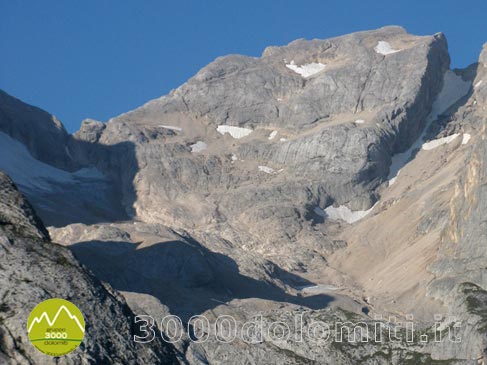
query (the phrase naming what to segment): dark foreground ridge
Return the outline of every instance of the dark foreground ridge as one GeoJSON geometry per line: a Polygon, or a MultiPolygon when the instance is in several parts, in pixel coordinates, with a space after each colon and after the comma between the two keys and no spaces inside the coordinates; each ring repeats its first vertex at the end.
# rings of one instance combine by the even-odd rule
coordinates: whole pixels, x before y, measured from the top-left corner
{"type": "Polygon", "coordinates": [[[152,344],[140,345],[131,340],[134,333],[131,327],[134,315],[121,296],[95,278],[77,262],[69,250],[50,241],[47,231],[33,211],[30,205],[17,190],[13,183],[4,173],[0,171],[0,344],[0,361],[1,365],[27,364],[31,365],[58,364],[178,364],[175,351],[170,345],[157,340],[152,344]],[[43,354],[34,348],[28,340],[26,328],[29,313],[39,302],[52,298],[65,298],[79,307],[84,316],[86,324],[85,339],[77,350],[61,358],[53,358],[43,354]]]}

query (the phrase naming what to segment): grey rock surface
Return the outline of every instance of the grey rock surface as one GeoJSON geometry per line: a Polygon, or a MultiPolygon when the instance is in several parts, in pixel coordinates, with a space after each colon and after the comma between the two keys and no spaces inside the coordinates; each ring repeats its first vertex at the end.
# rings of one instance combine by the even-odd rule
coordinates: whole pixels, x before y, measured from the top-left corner
{"type": "Polygon", "coordinates": [[[102,133],[106,126],[106,124],[102,122],[90,119],[84,119],[81,124],[80,130],[74,133],[73,137],[78,140],[83,141],[90,143],[97,143],[100,138],[102,133]]]}
{"type": "Polygon", "coordinates": [[[296,41],[284,47],[272,47],[265,50],[261,58],[234,56],[218,58],[186,83],[170,94],[111,120],[102,134],[100,142],[110,144],[129,140],[134,143],[139,167],[134,186],[137,196],[136,213],[147,220],[172,220],[185,225],[206,223],[207,219],[236,221],[242,219],[242,207],[253,207],[250,215],[269,215],[270,210],[292,209],[304,216],[303,207],[308,204],[324,207],[332,203],[347,204],[354,210],[370,208],[376,198],[371,192],[377,188],[387,175],[390,155],[404,149],[419,135],[433,99],[441,87],[443,74],[450,64],[444,36],[422,37],[409,36],[402,28],[390,27],[375,31],[358,33],[328,40],[296,41]],[[292,60],[298,65],[317,62],[327,65],[324,71],[305,79],[285,66],[292,60]],[[218,124],[248,128],[254,131],[246,138],[235,140],[215,133],[218,124]],[[198,156],[189,155],[186,145],[197,138],[206,141],[210,150],[198,156]],[[373,50],[379,41],[388,41],[402,51],[386,56],[373,50]],[[283,178],[259,173],[256,165],[268,165],[278,171],[282,169],[283,178]],[[173,125],[183,129],[165,137],[151,130],[161,129],[161,125],[173,125]],[[270,141],[262,136],[278,129],[279,137],[287,137],[285,142],[270,141]],[[203,206],[196,211],[187,206],[188,194],[203,206]],[[363,128],[353,122],[362,116],[368,120],[363,128]],[[281,192],[292,192],[293,202],[288,202],[281,192]],[[232,163],[229,157],[233,152],[240,161],[232,163]]]}
{"type": "Polygon", "coordinates": [[[486,66],[487,68],[487,44],[486,42],[483,46],[479,59],[479,62],[483,64],[485,68],[486,66]]]}
{"type": "Polygon", "coordinates": [[[4,173],[0,171],[0,193],[2,198],[0,202],[0,224],[1,226],[20,233],[24,236],[29,236],[43,240],[49,240],[49,234],[41,221],[35,213],[31,206],[17,189],[12,180],[7,177],[4,173]]]}
{"type": "MultiPolygon", "coordinates": [[[[484,46],[473,80],[474,87],[470,99],[455,112],[446,128],[450,134],[459,130],[467,131],[476,139],[467,150],[463,166],[460,171],[454,187],[455,192],[449,203],[450,207],[449,220],[443,230],[437,260],[428,268],[435,274],[435,279],[429,286],[429,296],[440,298],[450,306],[450,315],[459,318],[465,323],[470,323],[469,329],[473,332],[464,334],[469,340],[465,345],[464,354],[472,353],[485,345],[485,303],[485,289],[487,285],[487,230],[485,218],[487,210],[487,193],[485,189],[487,178],[487,147],[485,142],[487,119],[487,89],[480,80],[487,80],[487,71],[484,46]]],[[[443,348],[443,354],[452,354],[449,349],[443,348]]]]}

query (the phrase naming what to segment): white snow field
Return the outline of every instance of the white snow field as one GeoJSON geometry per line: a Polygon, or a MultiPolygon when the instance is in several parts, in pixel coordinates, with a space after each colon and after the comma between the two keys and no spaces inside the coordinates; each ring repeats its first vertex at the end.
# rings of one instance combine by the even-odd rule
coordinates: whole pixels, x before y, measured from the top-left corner
{"type": "Polygon", "coordinates": [[[217,130],[220,134],[225,135],[226,133],[230,134],[233,138],[238,139],[242,138],[252,133],[251,129],[232,126],[224,125],[218,125],[217,130]]]}
{"type": "Polygon", "coordinates": [[[303,77],[306,78],[310,77],[322,71],[326,68],[325,64],[313,62],[299,66],[295,64],[294,59],[290,64],[286,64],[286,67],[299,74],[303,77]]]}
{"type": "Polygon", "coordinates": [[[16,184],[28,189],[50,191],[53,189],[52,183],[75,184],[80,182],[84,179],[92,179],[101,180],[105,179],[102,173],[94,168],[84,168],[72,173],[59,169],[44,163],[34,158],[23,144],[0,131],[0,169],[6,172],[16,184]]]}
{"type": "Polygon", "coordinates": [[[412,152],[422,147],[425,134],[432,122],[436,120],[440,114],[444,113],[449,108],[468,93],[471,88],[471,83],[462,79],[461,76],[456,75],[453,71],[449,70],[444,74],[443,87],[437,96],[432,106],[432,110],[426,119],[425,127],[422,134],[410,148],[405,152],[394,155],[391,162],[388,179],[389,181],[389,186],[392,186],[396,181],[401,169],[409,162],[412,152]]]}
{"type": "Polygon", "coordinates": [[[347,207],[342,205],[336,208],[332,206],[327,207],[324,211],[331,220],[336,220],[340,219],[346,222],[351,224],[360,220],[366,216],[374,209],[375,205],[368,210],[362,211],[352,211],[347,207]]]}
{"type": "Polygon", "coordinates": [[[478,88],[482,85],[483,81],[484,80],[481,80],[475,84],[474,88],[478,88]]]}
{"type": "Polygon", "coordinates": [[[192,154],[193,153],[197,153],[206,150],[207,148],[208,147],[206,143],[202,141],[197,141],[197,142],[191,145],[190,145],[192,154]]]}
{"type": "Polygon", "coordinates": [[[463,135],[461,144],[464,145],[468,144],[469,140],[470,142],[471,136],[471,135],[467,133],[464,133],[463,135]]]}
{"type": "Polygon", "coordinates": [[[422,147],[423,150],[432,150],[444,144],[448,144],[457,138],[460,135],[457,133],[446,137],[443,137],[438,139],[432,140],[423,144],[422,147]]]}
{"type": "Polygon", "coordinates": [[[361,119],[358,119],[353,123],[357,124],[361,124],[365,123],[365,120],[361,119]]]}
{"type": "Polygon", "coordinates": [[[269,140],[271,140],[275,138],[278,132],[275,130],[273,131],[272,131],[268,137],[269,140]]]}
{"type": "Polygon", "coordinates": [[[374,208],[376,204],[369,209],[364,211],[352,211],[347,207],[343,205],[335,208],[332,204],[323,210],[318,206],[314,208],[314,212],[319,215],[326,219],[329,219],[334,221],[338,220],[342,220],[350,224],[354,223],[360,220],[369,214],[374,208]]]}
{"type": "Polygon", "coordinates": [[[374,48],[375,52],[379,54],[386,55],[392,54],[400,51],[401,50],[396,50],[392,48],[392,47],[388,42],[384,41],[379,41],[377,45],[374,48]]]}

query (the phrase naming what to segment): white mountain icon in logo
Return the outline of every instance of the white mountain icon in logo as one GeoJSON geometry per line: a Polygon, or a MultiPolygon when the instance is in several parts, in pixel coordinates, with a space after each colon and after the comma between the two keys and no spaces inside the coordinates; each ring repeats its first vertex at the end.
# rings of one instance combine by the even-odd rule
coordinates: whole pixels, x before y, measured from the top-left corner
{"type": "Polygon", "coordinates": [[[64,311],[69,317],[70,319],[74,320],[77,325],[84,334],[85,330],[84,328],[81,324],[77,316],[72,314],[66,306],[62,305],[58,310],[55,316],[54,316],[53,320],[50,319],[48,315],[45,311],[42,313],[40,317],[35,317],[32,321],[28,329],[29,334],[35,324],[39,324],[44,320],[46,320],[49,326],[53,327],[61,313],[64,311]]]}

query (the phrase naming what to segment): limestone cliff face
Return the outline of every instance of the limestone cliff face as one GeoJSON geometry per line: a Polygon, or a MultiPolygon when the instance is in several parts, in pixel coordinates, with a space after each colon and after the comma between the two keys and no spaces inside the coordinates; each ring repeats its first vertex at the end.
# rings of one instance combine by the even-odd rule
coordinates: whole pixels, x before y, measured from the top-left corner
{"type": "MultiPolygon", "coordinates": [[[[450,128],[462,128],[472,136],[473,140],[465,156],[464,164],[459,170],[453,188],[453,193],[449,202],[449,223],[443,228],[437,260],[429,268],[436,276],[429,288],[430,295],[441,299],[450,305],[450,314],[459,317],[464,322],[469,322],[478,333],[468,336],[470,342],[465,345],[464,353],[478,352],[479,358],[487,340],[485,331],[487,320],[485,309],[485,302],[487,283],[487,223],[485,219],[487,210],[487,142],[487,87],[484,83],[487,78],[486,43],[476,66],[475,78],[472,80],[473,88],[470,98],[454,115],[450,128]]],[[[451,355],[451,349],[443,348],[441,350],[445,356],[451,355]]]]}
{"type": "Polygon", "coordinates": [[[487,242],[484,216],[487,208],[487,199],[485,187],[487,176],[487,168],[485,164],[487,157],[487,148],[486,144],[487,134],[487,88],[483,81],[487,79],[487,67],[484,63],[485,45],[484,50],[476,66],[475,77],[472,81],[473,88],[469,99],[451,117],[452,121],[447,127],[450,132],[461,129],[468,132],[468,144],[465,139],[461,142],[469,146],[465,155],[464,164],[458,173],[449,205],[449,225],[442,231],[442,248],[440,255],[442,266],[442,272],[456,282],[467,281],[475,283],[484,287],[487,283],[481,262],[487,260],[485,255],[487,242]]]}
{"type": "Polygon", "coordinates": [[[286,46],[267,48],[260,58],[231,55],[217,59],[176,90],[137,109],[112,119],[104,126],[86,122],[70,142],[70,150],[77,161],[92,165],[118,182],[127,213],[147,222],[162,223],[186,229],[202,228],[208,225],[231,227],[245,226],[243,240],[260,241],[258,250],[266,254],[277,254],[288,250],[286,242],[307,241],[314,251],[333,251],[333,243],[311,229],[310,222],[322,220],[315,210],[341,204],[354,211],[366,211],[377,201],[380,187],[387,178],[392,155],[406,149],[421,133],[436,96],[440,91],[449,62],[446,41],[441,34],[423,37],[409,35],[400,27],[387,27],[374,31],[357,33],[327,40],[298,40],[286,46]],[[193,149],[197,144],[205,147],[199,150],[193,149]]]}
{"type": "Polygon", "coordinates": [[[46,230],[33,211],[30,205],[17,190],[13,183],[4,173],[0,172],[0,295],[0,364],[107,364],[177,364],[175,353],[171,346],[158,342],[148,345],[139,345],[132,340],[134,333],[132,329],[133,314],[121,296],[95,278],[75,260],[70,251],[50,241],[46,230]],[[41,301],[55,297],[64,298],[76,304],[83,313],[87,327],[86,336],[79,349],[58,359],[49,357],[36,350],[27,339],[26,322],[30,311],[41,301]]]}
{"type": "Polygon", "coordinates": [[[487,43],[483,46],[479,59],[479,63],[480,63],[485,67],[487,67],[487,43]]]}
{"type": "Polygon", "coordinates": [[[443,75],[450,63],[444,36],[418,37],[409,35],[396,26],[375,31],[358,33],[328,40],[296,41],[284,47],[272,47],[265,50],[261,58],[230,56],[219,58],[203,69],[185,84],[170,94],[111,120],[100,136],[100,142],[109,145],[129,141],[133,143],[138,168],[136,176],[125,189],[129,195],[133,188],[135,213],[142,219],[189,226],[224,220],[231,222],[244,221],[253,225],[258,224],[250,215],[272,227],[276,223],[265,220],[271,210],[295,210],[294,219],[306,215],[306,205],[347,204],[352,210],[368,209],[376,199],[374,191],[387,176],[391,154],[404,150],[418,137],[433,101],[442,86],[443,75]],[[238,139],[216,132],[219,125],[234,126],[253,130],[248,136],[238,139]],[[288,67],[293,66],[305,68],[312,64],[324,65],[322,71],[305,76],[288,67]],[[389,43],[397,52],[385,55],[375,50],[380,41],[389,43]],[[208,147],[203,151],[191,153],[191,144],[203,141],[208,147]],[[257,168],[262,165],[270,167],[274,174],[267,174],[257,168]],[[293,194],[293,202],[287,200],[288,192],[293,194]],[[189,202],[199,201],[195,210],[189,202]],[[268,139],[274,130],[276,138],[268,139]]]}

